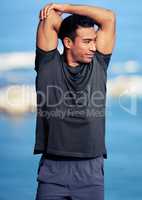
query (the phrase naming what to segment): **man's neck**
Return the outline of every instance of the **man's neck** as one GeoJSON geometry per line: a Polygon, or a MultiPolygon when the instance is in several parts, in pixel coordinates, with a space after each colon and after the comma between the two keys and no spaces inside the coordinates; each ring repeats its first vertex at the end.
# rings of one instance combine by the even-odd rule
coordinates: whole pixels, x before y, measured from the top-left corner
{"type": "Polygon", "coordinates": [[[68,66],[69,65],[71,67],[76,67],[80,64],[79,63],[73,60],[71,55],[68,53],[67,54],[64,50],[63,55],[64,59],[68,66]]]}

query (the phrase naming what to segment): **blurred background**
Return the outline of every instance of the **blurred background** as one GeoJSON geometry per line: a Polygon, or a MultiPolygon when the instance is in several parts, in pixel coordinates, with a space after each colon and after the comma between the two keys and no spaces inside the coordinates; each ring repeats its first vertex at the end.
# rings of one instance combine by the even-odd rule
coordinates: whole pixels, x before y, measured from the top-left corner
{"type": "MultiPolygon", "coordinates": [[[[48,2],[44,0],[30,0],[20,1],[16,0],[10,1],[6,0],[1,2],[0,11],[0,22],[1,26],[0,31],[0,200],[30,200],[34,199],[37,185],[36,179],[37,173],[37,169],[40,155],[33,156],[33,151],[35,135],[35,124],[36,120],[35,109],[35,81],[36,73],[34,70],[35,46],[36,31],[38,23],[38,17],[40,9],[48,2]]],[[[116,44],[108,71],[107,94],[106,131],[106,144],[108,152],[108,158],[105,162],[105,200],[142,200],[142,191],[141,187],[142,181],[142,157],[141,153],[142,143],[142,60],[141,52],[142,37],[142,4],[141,0],[134,1],[106,0],[88,0],[87,5],[95,5],[111,9],[116,13],[117,19],[117,39],[116,44]]],[[[86,1],[73,1],[53,1],[57,3],[72,3],[85,4],[86,1]]],[[[62,48],[59,41],[59,49],[62,48]]]]}

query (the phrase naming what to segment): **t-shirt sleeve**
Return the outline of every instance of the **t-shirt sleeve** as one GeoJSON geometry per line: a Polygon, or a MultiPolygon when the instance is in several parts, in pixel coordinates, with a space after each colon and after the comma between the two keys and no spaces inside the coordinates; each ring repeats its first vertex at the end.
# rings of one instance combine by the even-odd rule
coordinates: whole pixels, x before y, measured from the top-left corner
{"type": "Polygon", "coordinates": [[[35,63],[35,68],[34,68],[37,73],[39,70],[40,69],[47,67],[48,63],[50,63],[54,59],[56,55],[59,55],[58,49],[57,48],[49,51],[45,51],[41,49],[37,46],[36,48],[35,63]]]}
{"type": "Polygon", "coordinates": [[[112,54],[104,54],[100,52],[97,50],[96,53],[96,57],[98,61],[104,68],[106,71],[108,68],[108,66],[110,62],[112,54]]]}

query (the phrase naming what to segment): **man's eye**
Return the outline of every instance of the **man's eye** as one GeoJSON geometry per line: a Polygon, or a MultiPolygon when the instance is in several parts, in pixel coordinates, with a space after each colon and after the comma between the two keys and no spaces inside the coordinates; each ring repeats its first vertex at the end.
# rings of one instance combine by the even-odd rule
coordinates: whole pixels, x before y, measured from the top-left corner
{"type": "Polygon", "coordinates": [[[89,40],[85,40],[84,43],[90,43],[90,41],[89,40]]]}

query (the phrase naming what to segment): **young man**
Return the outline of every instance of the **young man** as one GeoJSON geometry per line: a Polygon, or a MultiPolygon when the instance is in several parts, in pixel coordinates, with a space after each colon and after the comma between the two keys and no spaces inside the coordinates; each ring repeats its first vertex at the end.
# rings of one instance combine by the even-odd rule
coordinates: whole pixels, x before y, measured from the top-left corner
{"type": "Polygon", "coordinates": [[[105,146],[105,115],[106,87],[107,69],[115,42],[115,16],[112,11],[97,7],[82,5],[54,4],[48,4],[40,12],[40,19],[37,34],[35,69],[37,72],[36,82],[37,102],[36,142],[35,143],[34,154],[42,153],[41,159],[39,164],[37,181],[38,181],[36,200],[61,200],[65,199],[80,200],[104,200],[104,158],[108,158],[105,146]],[[64,50],[62,56],[57,49],[58,37],[62,40],[64,50]],[[71,15],[62,20],[61,13],[70,13],[71,15]],[[97,25],[97,30],[94,25],[97,25]]]}

